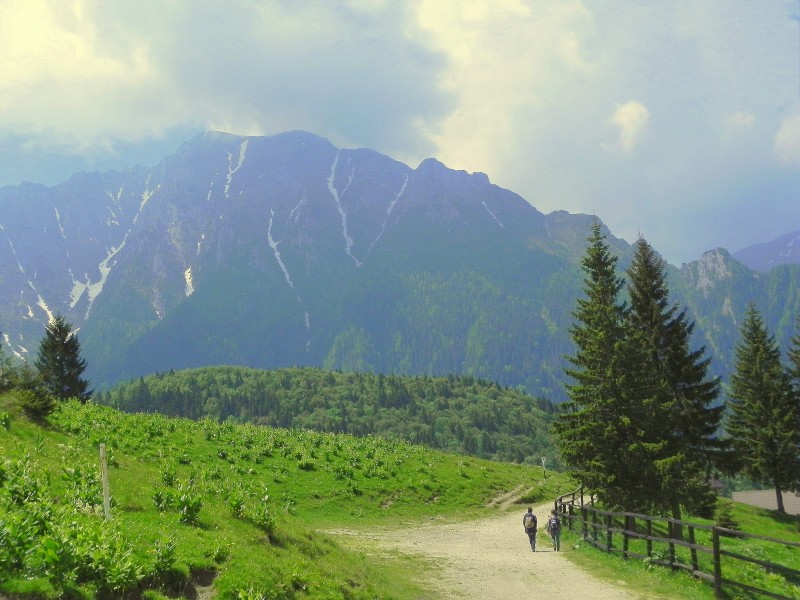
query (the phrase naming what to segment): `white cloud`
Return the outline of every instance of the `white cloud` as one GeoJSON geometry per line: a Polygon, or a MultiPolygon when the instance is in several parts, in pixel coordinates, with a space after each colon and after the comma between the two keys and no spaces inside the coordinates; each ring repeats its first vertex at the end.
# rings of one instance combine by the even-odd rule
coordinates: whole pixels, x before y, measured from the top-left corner
{"type": "Polygon", "coordinates": [[[639,142],[642,137],[647,130],[650,114],[647,108],[642,104],[636,101],[631,100],[623,104],[618,105],[610,121],[619,128],[619,137],[617,145],[623,152],[630,153],[639,142]]]}
{"type": "Polygon", "coordinates": [[[755,121],[755,114],[740,111],[735,113],[726,120],[729,127],[737,129],[751,127],[755,121]]]}
{"type": "Polygon", "coordinates": [[[590,72],[595,68],[581,45],[581,30],[589,24],[589,13],[580,2],[553,3],[544,1],[498,0],[421,0],[417,10],[420,40],[429,47],[446,56],[447,62],[440,74],[440,85],[454,95],[455,109],[427,130],[428,137],[436,143],[438,157],[448,165],[458,168],[496,173],[507,163],[518,149],[518,138],[531,124],[541,120],[548,108],[559,101],[558,94],[570,78],[590,72]]]}
{"type": "Polygon", "coordinates": [[[599,215],[616,234],[633,240],[641,232],[672,261],[696,258],[704,249],[759,235],[753,223],[797,223],[800,182],[800,119],[797,115],[797,62],[797,25],[786,0],[765,3],[695,0],[691,3],[569,0],[322,0],[255,2],[248,0],[139,0],[130,3],[99,0],[0,0],[0,186],[46,175],[53,184],[79,168],[119,168],[137,162],[153,164],[196,131],[207,128],[268,135],[291,129],[306,129],[342,146],[370,147],[413,165],[432,155],[454,168],[486,172],[494,182],[518,192],[544,212],[561,209],[599,215]],[[707,232],[708,223],[727,218],[730,222],[707,232]],[[762,203],[773,198],[769,212],[762,203]]]}
{"type": "Polygon", "coordinates": [[[784,120],[775,136],[774,145],[774,152],[777,158],[782,162],[800,166],[800,111],[784,120]]]}

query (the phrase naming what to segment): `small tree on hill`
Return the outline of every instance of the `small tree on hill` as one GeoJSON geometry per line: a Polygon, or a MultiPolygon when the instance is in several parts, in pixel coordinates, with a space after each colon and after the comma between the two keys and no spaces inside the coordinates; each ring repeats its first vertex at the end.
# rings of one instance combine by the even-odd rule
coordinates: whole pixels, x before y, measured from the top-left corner
{"type": "Polygon", "coordinates": [[[56,406],[57,400],[46,388],[39,372],[26,363],[15,371],[13,385],[21,408],[30,416],[36,418],[42,418],[52,413],[56,406]]]}
{"type": "Polygon", "coordinates": [[[778,512],[785,513],[782,496],[783,491],[796,489],[800,480],[800,459],[798,452],[800,445],[800,407],[792,388],[790,374],[781,362],[780,351],[774,337],[770,335],[757,309],[751,302],[741,329],[741,340],[736,347],[735,372],[731,375],[730,395],[731,399],[727,430],[742,462],[744,471],[755,481],[773,486],[776,493],[778,512]]]}
{"type": "Polygon", "coordinates": [[[85,403],[91,395],[88,381],[81,377],[86,367],[86,362],[81,356],[79,343],[70,323],[66,322],[63,316],[58,315],[47,325],[45,337],[41,341],[35,365],[46,389],[51,395],[60,400],[71,398],[76,398],[85,403]]]}
{"type": "Polygon", "coordinates": [[[0,344],[0,392],[6,391],[12,387],[15,373],[14,366],[10,357],[6,354],[1,341],[0,344]]]}

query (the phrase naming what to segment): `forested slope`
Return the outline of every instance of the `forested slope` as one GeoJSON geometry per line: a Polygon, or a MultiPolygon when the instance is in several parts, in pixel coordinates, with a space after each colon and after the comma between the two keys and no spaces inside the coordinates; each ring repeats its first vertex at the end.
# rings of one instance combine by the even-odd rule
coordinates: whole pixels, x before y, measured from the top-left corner
{"type": "Polygon", "coordinates": [[[266,371],[241,367],[208,367],[153,375],[124,383],[107,392],[96,394],[95,400],[129,412],[157,412],[196,419],[206,417],[287,428],[304,428],[324,432],[337,432],[402,439],[440,449],[503,461],[540,463],[542,457],[555,468],[560,465],[549,431],[553,407],[549,402],[522,392],[469,376],[419,377],[330,371],[314,368],[291,368],[266,371]]]}

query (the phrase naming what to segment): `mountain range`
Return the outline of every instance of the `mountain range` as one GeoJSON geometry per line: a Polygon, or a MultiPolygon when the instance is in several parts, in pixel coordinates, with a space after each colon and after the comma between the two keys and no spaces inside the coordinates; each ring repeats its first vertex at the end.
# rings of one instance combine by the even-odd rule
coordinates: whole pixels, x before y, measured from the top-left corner
{"type": "Polygon", "coordinates": [[[768,242],[752,245],[733,253],[734,258],[752,269],[760,271],[767,272],[776,266],[784,264],[800,264],[800,231],[795,231],[768,242]]]}
{"type": "MultiPolygon", "coordinates": [[[[7,350],[20,357],[34,356],[49,318],[62,313],[78,330],[89,379],[98,390],[145,374],[210,365],[237,365],[260,368],[319,366],[334,370],[414,374],[471,374],[557,401],[564,400],[564,356],[573,352],[569,332],[571,313],[583,286],[580,265],[593,216],[558,211],[545,215],[515,193],[492,184],[485,174],[451,170],[432,158],[414,168],[368,149],[343,149],[307,132],[291,132],[269,137],[246,137],[209,131],[194,137],[154,167],[135,166],[121,171],[78,173],[55,187],[27,183],[0,188],[0,327],[7,350]]],[[[716,374],[726,377],[746,304],[754,300],[781,344],[792,336],[800,305],[797,264],[782,264],[763,273],[745,249],[736,257],[718,248],[679,268],[668,266],[671,293],[697,323],[696,342],[707,347],[716,374]]],[[[624,269],[632,247],[604,230],[624,269]]],[[[758,254],[762,267],[771,259],[758,254]]]]}

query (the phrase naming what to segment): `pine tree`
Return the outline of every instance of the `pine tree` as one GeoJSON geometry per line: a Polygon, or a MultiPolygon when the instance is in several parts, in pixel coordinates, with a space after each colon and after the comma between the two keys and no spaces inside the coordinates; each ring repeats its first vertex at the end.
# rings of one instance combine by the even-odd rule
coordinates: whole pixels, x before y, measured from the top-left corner
{"type": "Polygon", "coordinates": [[[15,374],[15,369],[11,359],[5,352],[1,342],[0,343],[0,392],[6,391],[12,387],[15,374]]]}
{"type": "Polygon", "coordinates": [[[86,363],[81,356],[79,343],[71,325],[61,315],[57,315],[47,326],[45,336],[41,341],[35,365],[48,392],[57,399],[76,398],[85,403],[91,395],[88,381],[82,378],[86,363]]]}
{"type": "Polygon", "coordinates": [[[627,339],[623,326],[627,306],[618,299],[625,282],[616,274],[617,257],[612,255],[599,223],[595,222],[592,227],[588,248],[582,262],[585,297],[579,298],[574,313],[575,321],[570,332],[576,347],[575,355],[567,358],[574,366],[565,371],[575,382],[566,386],[570,398],[553,426],[561,454],[571,474],[609,506],[630,508],[640,506],[641,489],[651,483],[641,469],[641,453],[636,451],[640,440],[637,423],[629,416],[632,395],[639,395],[633,366],[641,352],[627,339]]]}
{"type": "MultiPolygon", "coordinates": [[[[789,371],[792,382],[792,387],[793,399],[796,413],[798,418],[797,429],[800,430],[800,317],[799,315],[796,324],[795,334],[791,340],[791,344],[788,352],[788,356],[790,361],[790,367],[789,371]]],[[[797,452],[800,454],[800,447],[797,452]]]]}
{"type": "Polygon", "coordinates": [[[719,380],[707,377],[710,358],[704,358],[705,349],[690,350],[691,337],[694,326],[677,304],[670,303],[666,274],[666,264],[644,239],[636,241],[634,257],[628,270],[630,307],[626,324],[629,332],[642,336],[651,380],[655,385],[651,398],[644,398],[646,411],[652,417],[646,424],[648,440],[660,450],[653,456],[661,485],[652,491],[655,507],[671,510],[673,518],[680,518],[681,503],[686,504],[695,510],[708,513],[714,502],[714,496],[708,484],[708,478],[711,466],[716,463],[721,446],[717,436],[723,407],[714,405],[719,393],[719,380]]]}
{"type": "Polygon", "coordinates": [[[790,374],[781,362],[780,349],[768,330],[755,306],[751,302],[741,329],[741,340],[735,348],[735,370],[730,379],[730,412],[727,424],[727,430],[742,462],[745,473],[755,481],[773,486],[776,493],[778,512],[785,513],[782,496],[783,491],[797,489],[800,481],[800,463],[798,452],[800,445],[800,420],[798,404],[792,389],[790,374]]]}

